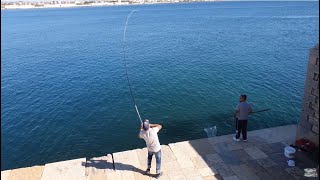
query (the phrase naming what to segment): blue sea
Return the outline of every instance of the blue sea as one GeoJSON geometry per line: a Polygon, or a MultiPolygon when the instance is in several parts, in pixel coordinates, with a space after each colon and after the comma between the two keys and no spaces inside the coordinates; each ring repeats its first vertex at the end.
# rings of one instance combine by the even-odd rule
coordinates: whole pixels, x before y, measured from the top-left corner
{"type": "Polygon", "coordinates": [[[129,77],[137,105],[143,118],[164,125],[159,134],[161,144],[208,137],[203,129],[209,126],[217,126],[218,136],[235,132],[233,112],[241,94],[247,94],[249,103],[257,110],[268,108],[272,110],[250,115],[248,129],[252,130],[298,123],[300,116],[309,49],[319,43],[319,2],[212,2],[210,3],[191,3],[94,7],[11,10],[1,10],[1,170],[31,166],[84,157],[97,157],[120,151],[145,147],[145,142],[137,137],[140,126],[140,122],[134,108],[127,83],[123,50],[124,27],[127,17],[132,10],[136,10],[129,20],[126,33],[126,58],[129,77]]]}

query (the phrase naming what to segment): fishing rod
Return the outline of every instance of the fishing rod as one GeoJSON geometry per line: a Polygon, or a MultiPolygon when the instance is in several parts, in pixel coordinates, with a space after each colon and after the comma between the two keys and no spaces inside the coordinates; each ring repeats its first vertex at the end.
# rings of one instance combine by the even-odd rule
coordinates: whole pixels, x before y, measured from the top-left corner
{"type": "Polygon", "coordinates": [[[271,110],[269,109],[262,109],[264,110],[255,111],[251,113],[249,113],[249,115],[252,114],[266,111],[271,110]]]}
{"type": "Polygon", "coordinates": [[[123,59],[125,67],[126,73],[127,82],[129,87],[130,92],[133,102],[135,109],[141,123],[142,123],[142,120],[137,106],[136,101],[134,97],[131,84],[129,79],[128,72],[127,64],[126,59],[126,33],[128,22],[131,16],[134,12],[137,12],[137,10],[132,10],[128,16],[127,17],[127,18],[124,30],[123,43],[123,59]]]}
{"type": "MultiPolygon", "coordinates": [[[[258,113],[270,110],[272,109],[262,109],[264,110],[260,110],[249,113],[249,116],[251,114],[258,113]]],[[[236,124],[236,135],[238,132],[238,124],[239,120],[237,120],[236,116],[234,116],[234,120],[236,124]]]]}

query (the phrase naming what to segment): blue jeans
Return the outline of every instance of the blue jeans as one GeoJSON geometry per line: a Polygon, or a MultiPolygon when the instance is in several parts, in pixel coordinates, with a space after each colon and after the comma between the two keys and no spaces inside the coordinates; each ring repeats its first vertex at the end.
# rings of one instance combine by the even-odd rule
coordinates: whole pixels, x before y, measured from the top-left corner
{"type": "Polygon", "coordinates": [[[151,167],[152,156],[155,155],[156,161],[156,172],[157,174],[161,172],[160,170],[161,166],[161,150],[157,151],[159,152],[152,152],[148,151],[148,169],[152,168],[151,167]]]}

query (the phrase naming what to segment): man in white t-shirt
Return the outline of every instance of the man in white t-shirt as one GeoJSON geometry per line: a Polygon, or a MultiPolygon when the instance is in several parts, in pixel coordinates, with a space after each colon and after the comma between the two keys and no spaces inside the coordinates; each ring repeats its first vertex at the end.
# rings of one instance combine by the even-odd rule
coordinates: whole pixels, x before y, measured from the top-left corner
{"type": "Polygon", "coordinates": [[[158,137],[158,133],[162,127],[161,125],[157,124],[151,124],[150,125],[149,120],[145,119],[141,125],[139,136],[139,138],[141,138],[145,140],[147,146],[148,152],[148,166],[146,172],[148,174],[150,174],[150,170],[151,166],[152,156],[155,155],[156,161],[156,178],[160,177],[162,175],[161,168],[161,146],[158,137]]]}

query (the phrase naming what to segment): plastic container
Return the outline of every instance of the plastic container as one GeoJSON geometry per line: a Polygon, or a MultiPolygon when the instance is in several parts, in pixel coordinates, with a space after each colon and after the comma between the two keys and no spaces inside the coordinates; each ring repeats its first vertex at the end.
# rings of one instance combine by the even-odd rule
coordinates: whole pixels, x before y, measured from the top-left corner
{"type": "Polygon", "coordinates": [[[217,133],[217,127],[215,126],[213,127],[209,127],[204,129],[204,130],[207,134],[208,138],[215,137],[217,133]]]}
{"type": "Polygon", "coordinates": [[[296,151],[295,148],[288,146],[284,148],[284,155],[288,158],[293,158],[296,151]]]}
{"type": "Polygon", "coordinates": [[[287,160],[288,166],[293,167],[295,166],[295,161],[293,160],[289,160],[288,161],[287,160]]]}

